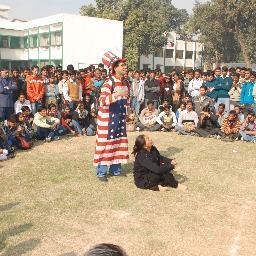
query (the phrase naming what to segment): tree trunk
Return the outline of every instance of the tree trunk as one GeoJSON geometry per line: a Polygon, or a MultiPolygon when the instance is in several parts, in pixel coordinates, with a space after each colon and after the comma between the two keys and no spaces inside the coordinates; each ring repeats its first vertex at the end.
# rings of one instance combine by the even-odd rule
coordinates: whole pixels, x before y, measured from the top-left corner
{"type": "Polygon", "coordinates": [[[247,68],[251,68],[251,63],[249,55],[249,52],[247,48],[243,33],[236,27],[235,29],[236,31],[235,33],[236,35],[241,48],[242,54],[247,68]]]}

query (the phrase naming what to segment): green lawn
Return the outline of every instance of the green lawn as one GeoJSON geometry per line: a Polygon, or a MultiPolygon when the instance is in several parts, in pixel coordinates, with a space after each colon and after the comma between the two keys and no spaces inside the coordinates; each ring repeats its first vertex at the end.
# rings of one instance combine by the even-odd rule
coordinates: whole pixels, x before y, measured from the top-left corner
{"type": "MultiPolygon", "coordinates": [[[[95,139],[94,137],[67,138],[53,143],[38,145],[29,152],[20,152],[14,159],[0,163],[0,256],[30,255],[43,256],[47,255],[70,256],[81,256],[90,246],[103,242],[109,242],[121,245],[130,256],[256,256],[256,162],[255,158],[256,150],[255,144],[242,142],[227,143],[215,140],[180,136],[173,133],[151,133],[157,147],[166,156],[175,157],[179,163],[176,170],[176,177],[188,187],[188,193],[182,193],[174,189],[164,193],[140,190],[133,185],[132,161],[123,168],[127,177],[112,177],[107,184],[102,184],[97,181],[92,161],[95,139]]],[[[130,151],[138,133],[130,133],[129,138],[130,151]]]]}

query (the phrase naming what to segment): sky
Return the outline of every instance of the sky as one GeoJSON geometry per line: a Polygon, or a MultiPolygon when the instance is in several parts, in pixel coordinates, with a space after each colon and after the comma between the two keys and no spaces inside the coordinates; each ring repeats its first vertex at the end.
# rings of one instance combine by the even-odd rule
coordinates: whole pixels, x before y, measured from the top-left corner
{"type": "MultiPolygon", "coordinates": [[[[95,1],[91,0],[25,0],[27,1],[21,0],[1,0],[0,4],[10,5],[11,9],[9,14],[9,18],[14,19],[12,18],[17,18],[27,20],[43,17],[55,14],[64,12],[65,13],[72,13],[77,14],[79,13],[79,9],[82,5],[92,3],[95,1]]],[[[195,0],[173,0],[173,4],[178,8],[185,8],[191,13],[195,0]]],[[[201,2],[206,2],[206,0],[201,0],[201,2]]]]}

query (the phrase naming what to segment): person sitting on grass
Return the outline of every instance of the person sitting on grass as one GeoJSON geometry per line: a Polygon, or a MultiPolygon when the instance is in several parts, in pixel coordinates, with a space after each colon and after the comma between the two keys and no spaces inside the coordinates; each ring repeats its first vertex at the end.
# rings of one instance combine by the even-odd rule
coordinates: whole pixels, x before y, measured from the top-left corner
{"type": "Polygon", "coordinates": [[[156,131],[160,129],[161,125],[157,123],[157,121],[156,119],[158,114],[158,110],[154,108],[154,104],[153,101],[148,101],[147,103],[147,107],[141,111],[141,113],[139,117],[139,121],[137,125],[137,130],[153,131],[156,131]]]}
{"type": "Polygon", "coordinates": [[[241,140],[256,143],[256,116],[254,112],[250,112],[247,116],[246,120],[244,122],[241,127],[240,131],[240,135],[242,136],[241,140]]]}
{"type": "Polygon", "coordinates": [[[133,148],[133,155],[135,156],[134,169],[134,177],[135,185],[139,188],[144,189],[148,189],[156,191],[166,191],[170,189],[168,187],[177,188],[184,191],[186,190],[186,186],[178,183],[171,172],[177,164],[176,160],[167,158],[161,155],[155,146],[153,146],[153,142],[148,136],[144,135],[139,135],[136,139],[135,144],[133,148]]]}
{"type": "Polygon", "coordinates": [[[221,138],[224,142],[225,141],[231,142],[235,140],[238,140],[239,136],[239,133],[241,125],[240,121],[237,115],[235,110],[231,110],[229,113],[228,117],[223,121],[221,128],[221,134],[220,132],[221,138]]]}
{"type": "Polygon", "coordinates": [[[162,128],[161,127],[161,131],[170,131],[174,130],[177,124],[177,120],[174,112],[173,112],[171,107],[167,105],[168,106],[165,106],[162,112],[158,115],[156,121],[157,119],[158,124],[160,124],[162,128]]]}
{"type": "Polygon", "coordinates": [[[198,124],[198,117],[197,113],[193,110],[193,104],[190,100],[186,105],[186,110],[182,111],[179,116],[178,123],[176,130],[180,133],[178,134],[187,135],[195,135],[194,131],[198,124]]]}
{"type": "Polygon", "coordinates": [[[37,139],[42,140],[47,140],[45,141],[50,142],[53,140],[59,140],[58,128],[60,121],[58,118],[48,116],[47,113],[47,109],[44,107],[40,108],[39,108],[37,113],[36,113],[34,117],[33,126],[36,131],[36,135],[37,139]]]}
{"type": "Polygon", "coordinates": [[[180,107],[176,112],[176,118],[178,121],[181,112],[186,109],[186,103],[182,102],[180,105],[180,107]]]}
{"type": "Polygon", "coordinates": [[[7,160],[8,158],[8,156],[11,152],[9,144],[8,146],[7,136],[6,136],[4,131],[2,127],[0,127],[0,161],[7,160]]]}

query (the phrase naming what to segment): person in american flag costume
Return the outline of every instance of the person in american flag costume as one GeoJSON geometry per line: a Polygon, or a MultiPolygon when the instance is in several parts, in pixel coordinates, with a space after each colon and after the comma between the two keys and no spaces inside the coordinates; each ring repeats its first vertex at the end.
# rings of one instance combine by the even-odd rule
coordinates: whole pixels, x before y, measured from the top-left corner
{"type": "Polygon", "coordinates": [[[111,52],[107,52],[103,57],[102,62],[112,70],[112,74],[110,78],[108,78],[102,86],[99,99],[99,104],[97,122],[96,144],[93,163],[97,168],[97,176],[100,181],[107,182],[107,175],[108,167],[110,175],[117,176],[121,175],[121,164],[127,163],[129,157],[128,148],[128,142],[126,128],[126,110],[128,101],[129,89],[127,85],[123,82],[123,78],[127,71],[126,59],[119,58],[111,52]]]}

